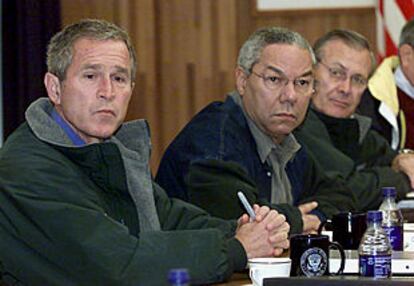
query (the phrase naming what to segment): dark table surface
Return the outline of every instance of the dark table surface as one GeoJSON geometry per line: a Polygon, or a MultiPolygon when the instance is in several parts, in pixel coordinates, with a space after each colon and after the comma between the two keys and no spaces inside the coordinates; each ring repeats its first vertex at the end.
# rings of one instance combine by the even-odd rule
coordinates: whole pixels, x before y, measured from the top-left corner
{"type": "Polygon", "coordinates": [[[303,286],[307,285],[328,286],[334,286],[338,285],[345,286],[368,286],[372,285],[381,286],[386,286],[390,285],[395,286],[405,286],[414,285],[414,277],[393,277],[385,279],[377,279],[364,277],[354,276],[346,276],[335,276],[313,277],[300,277],[278,278],[268,278],[263,280],[263,286],[303,286]]]}

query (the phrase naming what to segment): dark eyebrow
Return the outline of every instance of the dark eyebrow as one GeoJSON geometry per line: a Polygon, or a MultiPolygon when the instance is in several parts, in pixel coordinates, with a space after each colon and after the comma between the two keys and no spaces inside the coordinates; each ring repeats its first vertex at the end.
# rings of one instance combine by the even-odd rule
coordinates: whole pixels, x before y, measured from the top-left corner
{"type": "Polygon", "coordinates": [[[117,72],[123,73],[129,75],[129,70],[127,68],[119,66],[115,66],[117,72]]]}
{"type": "Polygon", "coordinates": [[[276,67],[272,66],[268,66],[270,65],[266,66],[266,69],[269,69],[280,74],[286,75],[285,74],[281,69],[280,69],[276,67]]]}
{"type": "Polygon", "coordinates": [[[348,71],[348,70],[344,65],[339,62],[334,62],[330,64],[333,65],[342,69],[346,71],[348,71]]]}
{"type": "Polygon", "coordinates": [[[299,76],[300,77],[314,76],[313,75],[313,71],[311,70],[309,71],[308,71],[299,76]]]}
{"type": "MultiPolygon", "coordinates": [[[[347,72],[349,72],[349,69],[340,63],[335,62],[334,64],[333,62],[333,65],[337,65],[341,68],[347,72]]],[[[362,74],[360,73],[356,73],[351,75],[352,76],[356,75],[362,77],[366,80],[368,79],[362,74]]]]}
{"type": "MultiPolygon", "coordinates": [[[[268,66],[270,65],[266,66],[266,69],[269,69],[277,73],[284,75],[286,78],[286,74],[280,69],[276,67],[272,66],[268,66]]],[[[312,76],[314,71],[310,70],[303,73],[303,74],[298,76],[297,78],[309,76],[312,76]]]]}
{"type": "MultiPolygon", "coordinates": [[[[94,70],[98,70],[102,69],[102,66],[98,64],[86,64],[81,67],[82,71],[83,70],[91,69],[94,70]]],[[[116,72],[121,73],[123,73],[129,75],[129,70],[127,68],[120,66],[116,65],[115,68],[116,72]]]]}

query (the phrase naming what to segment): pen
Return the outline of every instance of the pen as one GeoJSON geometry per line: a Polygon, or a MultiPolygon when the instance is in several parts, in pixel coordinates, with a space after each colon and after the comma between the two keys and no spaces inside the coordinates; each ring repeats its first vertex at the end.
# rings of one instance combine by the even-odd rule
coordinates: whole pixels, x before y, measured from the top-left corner
{"type": "Polygon", "coordinates": [[[250,217],[251,221],[254,221],[256,217],[253,208],[251,206],[243,193],[244,192],[238,191],[238,193],[237,194],[240,200],[247,212],[250,217]]]}

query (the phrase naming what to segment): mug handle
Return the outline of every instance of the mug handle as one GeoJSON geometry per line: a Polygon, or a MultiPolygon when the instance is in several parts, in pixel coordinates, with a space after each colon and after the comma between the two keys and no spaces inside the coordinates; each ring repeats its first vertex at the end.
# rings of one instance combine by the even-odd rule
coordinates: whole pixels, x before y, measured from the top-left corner
{"type": "Polygon", "coordinates": [[[259,278],[255,276],[259,275],[256,273],[258,273],[257,269],[253,268],[250,268],[249,273],[250,278],[252,282],[253,286],[260,285],[261,285],[260,280],[257,279],[259,278]]]}
{"type": "Polygon", "coordinates": [[[332,220],[328,219],[320,223],[319,227],[318,228],[318,234],[320,235],[322,232],[324,227],[327,226],[330,228],[332,228],[332,220]]]}
{"type": "Polygon", "coordinates": [[[345,265],[345,260],[346,258],[345,253],[342,246],[337,242],[330,242],[329,249],[333,248],[334,249],[336,248],[340,253],[341,258],[341,262],[340,266],[338,270],[334,275],[339,275],[343,274],[343,272],[345,265]]]}

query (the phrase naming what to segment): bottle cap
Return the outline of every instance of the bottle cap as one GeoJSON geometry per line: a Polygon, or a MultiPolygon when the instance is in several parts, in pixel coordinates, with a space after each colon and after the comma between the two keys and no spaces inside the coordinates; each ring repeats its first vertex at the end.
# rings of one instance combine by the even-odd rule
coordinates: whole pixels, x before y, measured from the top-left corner
{"type": "Polygon", "coordinates": [[[173,285],[176,284],[186,284],[190,282],[190,278],[189,274],[188,269],[184,268],[181,268],[177,269],[171,269],[168,274],[168,282],[173,285]]]}
{"type": "Polygon", "coordinates": [[[367,221],[370,222],[381,222],[382,220],[382,212],[380,211],[368,211],[367,214],[367,221]]]}
{"type": "Polygon", "coordinates": [[[383,196],[386,197],[396,197],[396,191],[395,187],[383,187],[382,189],[383,193],[383,196]]]}

